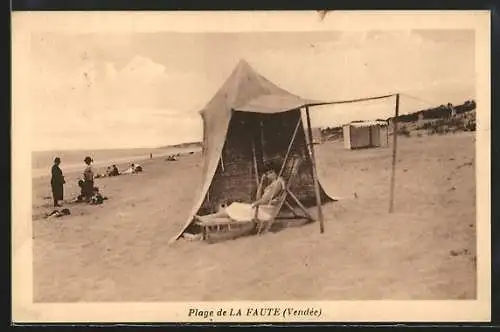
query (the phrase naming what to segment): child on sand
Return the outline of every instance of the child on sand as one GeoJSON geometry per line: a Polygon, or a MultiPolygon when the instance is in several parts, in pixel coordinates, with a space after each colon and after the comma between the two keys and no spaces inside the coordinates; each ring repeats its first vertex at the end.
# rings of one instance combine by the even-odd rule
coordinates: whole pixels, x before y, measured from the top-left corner
{"type": "Polygon", "coordinates": [[[94,186],[93,191],[93,195],[90,201],[90,204],[95,205],[102,204],[104,200],[107,200],[107,197],[103,197],[100,193],[98,188],[94,186]]]}

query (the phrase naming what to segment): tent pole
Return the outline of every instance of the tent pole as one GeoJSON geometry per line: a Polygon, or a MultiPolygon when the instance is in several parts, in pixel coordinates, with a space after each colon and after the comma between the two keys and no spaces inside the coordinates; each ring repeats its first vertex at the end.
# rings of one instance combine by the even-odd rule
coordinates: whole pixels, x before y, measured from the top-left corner
{"type": "Polygon", "coordinates": [[[283,161],[282,166],[278,175],[279,176],[281,176],[283,172],[290,153],[292,147],[296,137],[301,121],[301,117],[299,115],[299,119],[295,127],[290,143],[289,143],[287,151],[283,161]]]}
{"type": "MultiPolygon", "coordinates": [[[[289,156],[290,152],[294,142],[301,122],[300,111],[299,109],[299,119],[296,126],[290,142],[280,170],[279,174],[278,175],[278,179],[282,174],[283,172],[289,156]]],[[[273,192],[273,197],[276,193],[276,188],[273,192]]]]}
{"type": "Polygon", "coordinates": [[[256,183],[258,187],[260,182],[259,178],[258,169],[258,168],[256,156],[255,141],[255,137],[252,141],[252,145],[253,159],[253,165],[255,173],[256,183]]]}
{"type": "Polygon", "coordinates": [[[310,148],[313,173],[315,187],[315,191],[316,197],[318,218],[320,223],[320,233],[324,233],[324,222],[320,195],[319,184],[316,166],[314,147],[312,136],[312,131],[309,110],[310,109],[306,106],[307,125],[308,129],[309,142],[310,148]]]}
{"type": "Polygon", "coordinates": [[[261,161],[263,161],[267,158],[265,158],[265,154],[264,145],[265,147],[264,138],[263,125],[263,121],[261,120],[260,119],[259,128],[259,134],[261,153],[261,161]]]}
{"type": "Polygon", "coordinates": [[[394,209],[394,198],[395,182],[396,160],[397,148],[398,126],[399,106],[399,99],[400,95],[396,94],[395,116],[393,122],[393,140],[392,163],[391,181],[390,188],[390,198],[389,213],[392,213],[394,209]]]}
{"type": "Polygon", "coordinates": [[[387,120],[387,124],[386,139],[386,146],[389,147],[389,120],[387,120]]]}
{"type": "MultiPolygon", "coordinates": [[[[282,175],[284,168],[288,159],[289,155],[290,152],[296,137],[297,132],[301,121],[300,112],[299,110],[299,119],[296,126],[290,142],[280,170],[279,175],[278,173],[278,178],[282,175]]],[[[276,188],[275,188],[272,194],[273,198],[276,193],[276,188]]],[[[256,214],[255,219],[257,216],[257,208],[256,210],[256,214]]],[[[270,226],[270,223],[267,227],[268,230],[270,226]]],[[[259,181],[259,185],[260,187],[260,183],[259,181]]]]}

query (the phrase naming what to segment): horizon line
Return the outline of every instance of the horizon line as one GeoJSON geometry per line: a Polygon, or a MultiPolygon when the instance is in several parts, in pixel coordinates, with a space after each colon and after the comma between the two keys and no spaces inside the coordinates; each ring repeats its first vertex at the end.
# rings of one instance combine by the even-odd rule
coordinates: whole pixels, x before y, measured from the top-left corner
{"type": "Polygon", "coordinates": [[[52,149],[32,149],[31,151],[32,153],[37,152],[54,152],[77,151],[82,151],[92,150],[96,151],[117,150],[145,150],[152,149],[150,150],[158,149],[174,147],[177,147],[181,145],[197,144],[201,144],[202,141],[187,141],[189,142],[184,142],[172,144],[152,146],[138,147],[119,147],[97,148],[84,148],[86,147],[78,148],[74,148],[52,149]]]}

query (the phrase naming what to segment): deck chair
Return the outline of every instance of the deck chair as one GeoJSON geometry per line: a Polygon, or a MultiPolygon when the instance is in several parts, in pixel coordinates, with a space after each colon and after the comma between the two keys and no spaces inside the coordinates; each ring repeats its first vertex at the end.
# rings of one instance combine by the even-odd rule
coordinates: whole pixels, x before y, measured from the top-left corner
{"type": "Polygon", "coordinates": [[[285,187],[284,189],[276,199],[275,197],[276,205],[273,214],[269,220],[265,221],[261,221],[256,218],[254,219],[257,224],[257,234],[264,234],[268,232],[271,228],[278,218],[283,209],[283,205],[287,206],[296,218],[303,218],[311,220],[313,219],[305,207],[292,192],[290,189],[293,182],[299,170],[301,164],[301,160],[293,160],[291,170],[287,182],[285,179],[285,187]],[[293,200],[304,213],[304,216],[298,215],[293,207],[293,206],[286,200],[290,198],[293,200]]]}
{"type": "Polygon", "coordinates": [[[255,228],[255,224],[252,220],[248,221],[236,221],[229,218],[207,218],[204,216],[194,216],[195,224],[201,228],[202,232],[201,239],[210,242],[217,242],[223,240],[240,237],[251,233],[255,228]]]}
{"type": "MultiPolygon", "coordinates": [[[[258,214],[258,206],[252,220],[242,221],[238,221],[225,217],[218,218],[205,216],[194,216],[195,224],[201,228],[202,232],[202,238],[212,243],[211,238],[215,237],[221,239],[234,238],[245,235],[256,229],[257,234],[267,233],[276,220],[284,205],[287,205],[293,213],[295,211],[287,201],[287,198],[291,197],[305,213],[307,219],[313,219],[305,208],[290,190],[291,184],[298,172],[301,161],[296,159],[292,164],[292,168],[287,180],[285,180],[285,187],[282,191],[279,196],[274,199],[275,203],[275,208],[270,219],[266,221],[262,221],[257,218],[258,214]]],[[[262,175],[256,194],[256,199],[260,198],[264,177],[262,175]]]]}

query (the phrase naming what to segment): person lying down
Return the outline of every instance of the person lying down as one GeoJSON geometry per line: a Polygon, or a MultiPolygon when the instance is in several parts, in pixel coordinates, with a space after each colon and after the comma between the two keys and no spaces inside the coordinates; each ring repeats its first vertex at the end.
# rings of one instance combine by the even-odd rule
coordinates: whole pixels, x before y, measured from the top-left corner
{"type": "Polygon", "coordinates": [[[278,176],[279,168],[273,164],[268,164],[266,168],[264,175],[267,179],[269,184],[265,188],[261,197],[252,203],[248,203],[234,202],[225,207],[221,207],[219,211],[213,214],[203,216],[203,220],[209,220],[212,218],[228,218],[235,221],[250,221],[254,219],[256,215],[256,210],[258,206],[257,219],[261,221],[267,221],[271,219],[278,203],[278,199],[285,189],[285,183],[282,177],[278,176]]]}

